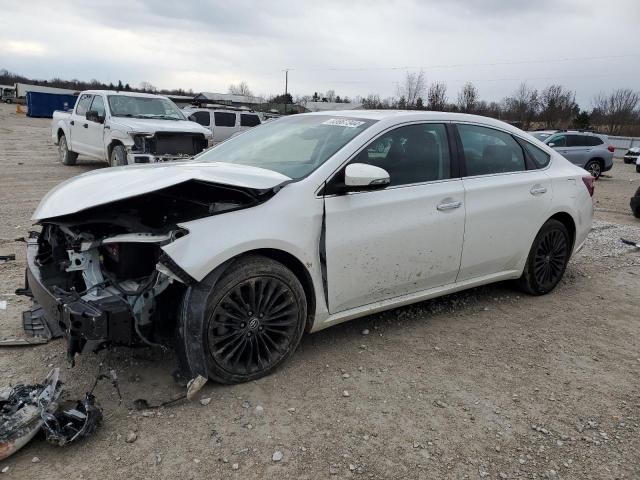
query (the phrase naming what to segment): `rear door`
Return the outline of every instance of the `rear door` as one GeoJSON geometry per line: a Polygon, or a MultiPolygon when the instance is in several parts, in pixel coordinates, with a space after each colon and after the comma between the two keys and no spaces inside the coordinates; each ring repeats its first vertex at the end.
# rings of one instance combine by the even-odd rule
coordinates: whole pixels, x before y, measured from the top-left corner
{"type": "Polygon", "coordinates": [[[539,228],[546,220],[552,197],[551,183],[545,171],[538,167],[516,139],[506,132],[484,126],[469,124],[457,124],[465,171],[463,182],[465,193],[466,216],[463,249],[460,270],[457,280],[462,281],[505,272],[513,272],[521,268],[522,262],[527,256],[533,240],[539,228]]]}
{"type": "Polygon", "coordinates": [[[588,145],[588,136],[577,134],[567,134],[567,144],[566,153],[562,154],[571,162],[579,166],[584,167],[590,158],[590,153],[593,147],[593,146],[588,145]]]}
{"type": "MultiPolygon", "coordinates": [[[[383,190],[354,192],[343,194],[332,192],[330,183],[325,197],[327,282],[329,310],[332,314],[364,305],[453,283],[459,270],[465,216],[463,187],[452,158],[446,127],[443,123],[422,123],[403,126],[387,131],[373,141],[354,157],[351,163],[367,163],[386,169],[392,184],[383,190]]],[[[344,181],[344,168],[332,181],[337,182],[344,181]]]]}
{"type": "Polygon", "coordinates": [[[70,131],[71,137],[69,145],[69,149],[77,153],[94,156],[89,143],[90,136],[88,130],[89,125],[86,116],[87,111],[89,111],[93,98],[93,94],[82,94],[76,103],[76,105],[70,121],[70,131]]]}
{"type": "Polygon", "coordinates": [[[213,134],[214,134],[214,142],[220,142],[226,140],[238,130],[238,120],[236,112],[214,111],[214,122],[215,122],[213,134]]]}

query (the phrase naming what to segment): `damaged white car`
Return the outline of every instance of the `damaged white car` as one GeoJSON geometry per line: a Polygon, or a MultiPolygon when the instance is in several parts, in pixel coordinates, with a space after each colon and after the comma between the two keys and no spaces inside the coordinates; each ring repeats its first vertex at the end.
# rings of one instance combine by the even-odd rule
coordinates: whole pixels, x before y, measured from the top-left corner
{"type": "Polygon", "coordinates": [[[39,304],[24,320],[35,331],[61,332],[67,337],[69,357],[115,345],[175,345],[184,370],[191,378],[199,374],[224,383],[248,381],[269,373],[292,354],[303,335],[347,320],[491,282],[513,279],[528,293],[538,295],[552,291],[561,279],[570,258],[583,244],[592,223],[593,177],[519,129],[485,117],[431,112],[345,111],[291,116],[257,127],[185,162],[112,168],[80,175],[61,184],[46,195],[32,217],[43,229],[28,241],[27,293],[39,304]]]}

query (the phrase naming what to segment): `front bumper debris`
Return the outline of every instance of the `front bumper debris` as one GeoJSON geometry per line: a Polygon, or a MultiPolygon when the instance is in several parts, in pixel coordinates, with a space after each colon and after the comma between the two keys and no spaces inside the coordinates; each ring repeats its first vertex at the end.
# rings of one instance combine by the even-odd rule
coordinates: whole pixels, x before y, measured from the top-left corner
{"type": "Polygon", "coordinates": [[[36,259],[38,251],[37,239],[29,238],[27,248],[26,288],[24,293],[33,297],[34,307],[23,315],[23,323],[27,333],[52,338],[62,335],[67,338],[68,345],[67,352],[69,360],[73,363],[74,354],[96,351],[109,343],[131,345],[135,337],[134,320],[130,305],[118,297],[107,297],[92,301],[83,300],[78,293],[60,292],[56,294],[55,287],[49,289],[41,275],[36,259]]]}

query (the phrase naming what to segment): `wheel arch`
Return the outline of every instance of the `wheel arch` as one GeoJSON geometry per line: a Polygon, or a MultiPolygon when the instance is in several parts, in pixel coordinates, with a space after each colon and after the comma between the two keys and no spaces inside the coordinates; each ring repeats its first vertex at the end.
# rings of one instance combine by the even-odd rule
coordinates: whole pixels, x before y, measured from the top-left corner
{"type": "Polygon", "coordinates": [[[107,149],[107,162],[110,162],[111,156],[111,154],[116,145],[120,145],[126,148],[124,144],[121,140],[116,139],[112,139],[110,143],[108,144],[107,149]]]}
{"type": "Polygon", "coordinates": [[[576,225],[575,221],[571,215],[566,212],[562,211],[556,213],[547,219],[547,221],[552,220],[556,220],[562,223],[568,231],[570,235],[571,253],[575,245],[576,231],[576,225]]]}
{"type": "Polygon", "coordinates": [[[605,161],[604,158],[597,156],[589,159],[589,160],[585,165],[592,161],[597,161],[604,170],[605,165],[605,161]]]}

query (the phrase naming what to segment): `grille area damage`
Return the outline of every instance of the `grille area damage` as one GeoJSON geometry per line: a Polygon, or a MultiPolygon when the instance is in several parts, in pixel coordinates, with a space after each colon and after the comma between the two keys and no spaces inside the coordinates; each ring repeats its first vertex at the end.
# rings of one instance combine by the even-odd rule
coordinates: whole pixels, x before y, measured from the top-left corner
{"type": "Polygon", "coordinates": [[[113,345],[135,346],[139,345],[166,346],[173,344],[177,311],[188,285],[195,281],[183,271],[160,248],[190,233],[179,227],[180,223],[253,206],[271,197],[276,190],[257,191],[192,180],[156,191],[94,207],[74,214],[41,220],[42,231],[29,239],[27,253],[28,264],[26,289],[18,292],[34,297],[34,308],[23,317],[31,332],[61,332],[68,340],[68,357],[72,364],[76,354],[98,350],[113,345]],[[33,326],[39,321],[45,323],[41,329],[33,326]]]}
{"type": "Polygon", "coordinates": [[[200,133],[178,132],[158,132],[153,135],[137,135],[134,139],[135,143],[132,151],[135,153],[141,153],[157,155],[180,156],[191,157],[201,152],[208,147],[208,143],[206,137],[200,133]]]}

